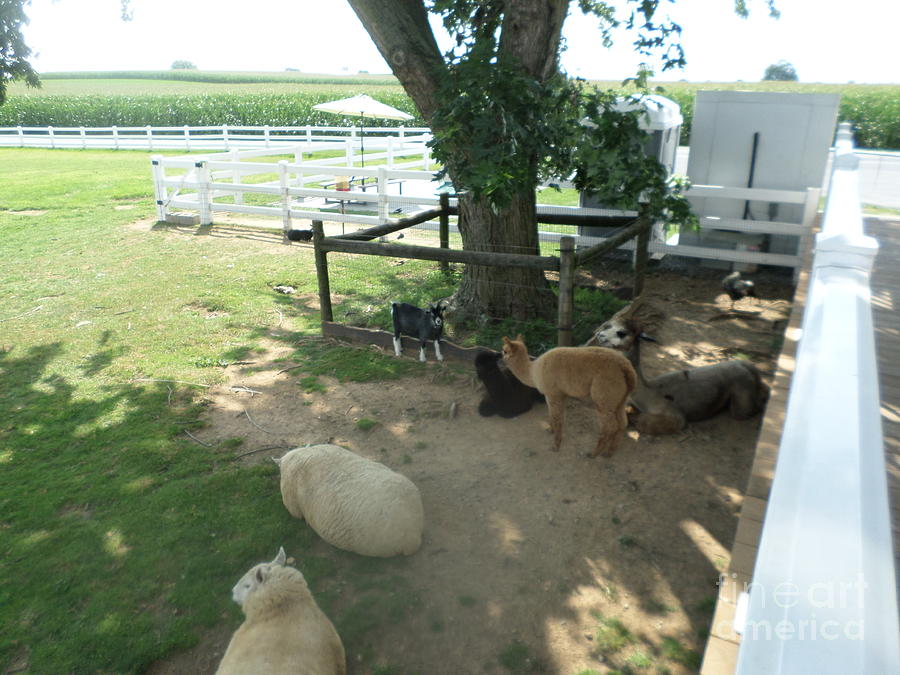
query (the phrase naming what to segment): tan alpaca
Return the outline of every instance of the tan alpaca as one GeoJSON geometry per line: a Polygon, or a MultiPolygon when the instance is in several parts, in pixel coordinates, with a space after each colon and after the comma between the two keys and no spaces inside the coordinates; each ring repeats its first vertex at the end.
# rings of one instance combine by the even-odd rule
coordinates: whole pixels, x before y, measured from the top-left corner
{"type": "Polygon", "coordinates": [[[626,406],[630,395],[636,387],[637,378],[633,367],[626,357],[619,352],[604,347],[558,347],[548,351],[533,361],[529,357],[523,339],[520,334],[515,340],[503,337],[503,357],[512,373],[524,384],[537,388],[545,396],[549,410],[551,429],[554,437],[552,451],[558,451],[561,446],[566,397],[591,398],[597,410],[600,428],[600,436],[591,457],[601,453],[605,456],[610,456],[622,440],[627,425],[626,406]]]}

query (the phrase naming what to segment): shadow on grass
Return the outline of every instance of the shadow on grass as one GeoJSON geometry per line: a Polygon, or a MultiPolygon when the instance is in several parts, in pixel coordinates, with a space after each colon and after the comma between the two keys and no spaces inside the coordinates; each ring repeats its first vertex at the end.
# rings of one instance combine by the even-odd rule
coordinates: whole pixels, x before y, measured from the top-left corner
{"type": "MultiPolygon", "coordinates": [[[[193,645],[202,629],[226,619],[236,627],[241,612],[230,600],[230,587],[253,563],[270,558],[281,544],[294,555],[313,588],[335,571],[334,561],[316,553],[314,537],[305,525],[291,518],[281,504],[275,466],[238,467],[229,453],[192,443],[182,431],[196,425],[203,406],[195,404],[192,393],[161,383],[124,383],[89,394],[54,371],[65,357],[63,344],[50,342],[18,353],[15,348],[0,352],[0,571],[0,592],[0,670],[23,666],[32,672],[136,672],[171,651],[193,645]]],[[[81,369],[87,375],[96,372],[123,352],[107,345],[81,369]]]]}

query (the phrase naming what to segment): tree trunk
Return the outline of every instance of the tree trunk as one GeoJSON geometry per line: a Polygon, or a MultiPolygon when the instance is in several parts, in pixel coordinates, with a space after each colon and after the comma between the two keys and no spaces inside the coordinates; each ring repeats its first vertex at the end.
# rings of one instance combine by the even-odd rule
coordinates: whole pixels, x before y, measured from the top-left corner
{"type": "MultiPolygon", "coordinates": [[[[448,70],[428,22],[428,12],[423,0],[348,0],[379,50],[433,132],[440,133],[434,124],[434,114],[443,103],[438,92],[448,70]]],[[[542,272],[517,268],[493,268],[468,265],[457,296],[459,310],[468,315],[524,319],[552,316],[553,299],[542,272]]],[[[556,72],[560,36],[569,0],[518,0],[505,7],[501,59],[516,64],[537,81],[544,81],[556,72]]],[[[495,212],[485,200],[477,200],[469,195],[460,195],[461,233],[464,250],[538,253],[537,227],[534,210],[536,180],[514,197],[510,205],[495,212]]],[[[459,161],[465,161],[468,148],[458,148],[459,161]]]]}
{"type": "MultiPolygon", "coordinates": [[[[555,298],[548,286],[544,273],[538,270],[467,265],[454,305],[461,316],[500,319],[512,317],[525,320],[538,317],[551,318],[555,298]]],[[[539,246],[535,212],[534,190],[527,190],[515,196],[509,206],[496,213],[485,200],[477,200],[469,195],[461,195],[459,199],[459,226],[466,250],[528,254],[539,254],[539,246]]]]}

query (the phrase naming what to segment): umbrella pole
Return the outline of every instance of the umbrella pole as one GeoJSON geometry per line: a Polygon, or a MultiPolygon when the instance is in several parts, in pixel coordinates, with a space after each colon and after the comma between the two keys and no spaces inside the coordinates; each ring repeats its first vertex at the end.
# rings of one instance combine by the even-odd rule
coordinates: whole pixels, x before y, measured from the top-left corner
{"type": "MultiPolygon", "coordinates": [[[[361,153],[361,165],[364,169],[365,166],[364,149],[364,124],[361,120],[360,129],[361,153]]],[[[365,186],[365,176],[362,177],[361,185],[365,186]]],[[[360,118],[363,120],[365,118],[360,118]]]]}

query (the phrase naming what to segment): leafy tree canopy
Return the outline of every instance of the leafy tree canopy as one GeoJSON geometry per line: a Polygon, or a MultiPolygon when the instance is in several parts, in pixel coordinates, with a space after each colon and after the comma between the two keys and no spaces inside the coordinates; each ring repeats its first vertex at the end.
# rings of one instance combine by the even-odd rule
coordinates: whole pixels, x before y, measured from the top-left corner
{"type": "Polygon", "coordinates": [[[763,77],[763,81],[798,81],[799,79],[796,71],[792,64],[786,61],[782,60],[767,67],[763,77]]]}
{"type": "Polygon", "coordinates": [[[39,77],[28,60],[31,54],[30,48],[25,44],[22,34],[22,26],[28,24],[28,19],[25,13],[25,7],[30,4],[30,0],[0,0],[0,105],[5,101],[8,84],[13,81],[24,80],[29,86],[40,87],[39,77]]]}
{"type": "MultiPolygon", "coordinates": [[[[686,184],[669,180],[658,161],[643,154],[646,133],[639,127],[640,112],[621,112],[616,109],[616,96],[555,70],[542,80],[503,54],[504,1],[434,0],[431,10],[439,13],[455,44],[443,57],[448,70],[439,79],[441,103],[430,120],[434,136],[434,155],[452,175],[457,188],[487,199],[500,210],[517,192],[554,177],[571,177],[578,189],[590,191],[611,206],[627,210],[642,210],[653,218],[665,217],[670,223],[685,225],[696,222],[682,194],[686,184]]],[[[626,16],[618,17],[611,3],[579,0],[579,9],[598,18],[602,41],[611,45],[614,28],[632,32],[635,48],[642,56],[660,55],[663,71],[683,66],[686,58],[679,42],[681,27],[670,20],[657,20],[658,0],[629,0],[626,16]]],[[[645,63],[635,77],[625,81],[634,86],[637,98],[649,92],[648,79],[654,73],[645,63]]]]}
{"type": "Polygon", "coordinates": [[[196,70],[197,66],[190,61],[184,60],[176,60],[171,64],[171,69],[176,70],[180,69],[191,70],[196,70]]]}

